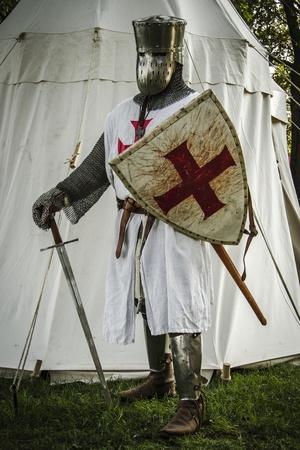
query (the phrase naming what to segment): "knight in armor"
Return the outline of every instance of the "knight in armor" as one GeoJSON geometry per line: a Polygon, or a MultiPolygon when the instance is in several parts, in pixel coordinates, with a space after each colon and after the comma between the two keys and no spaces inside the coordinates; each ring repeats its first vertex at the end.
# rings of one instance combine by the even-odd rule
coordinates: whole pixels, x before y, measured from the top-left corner
{"type": "Polygon", "coordinates": [[[104,321],[104,336],[107,341],[126,344],[134,341],[136,312],[140,312],[143,316],[146,343],[150,372],[145,382],[130,390],[119,393],[121,400],[128,401],[173,395],[176,389],[180,399],[176,414],[161,431],[161,435],[168,436],[194,433],[200,429],[203,415],[203,400],[201,390],[201,333],[207,330],[210,324],[210,304],[212,300],[212,280],[209,244],[185,236],[168,225],[151,216],[130,197],[130,193],[112,171],[107,163],[198,95],[184,83],[182,75],[184,30],[186,22],[178,17],[154,16],[133,21],[137,50],[137,82],[140,93],[116,106],[106,119],[104,132],[91,152],[74,172],[55,187],[38,198],[33,207],[33,219],[41,229],[49,229],[53,211],[63,210],[72,223],[76,223],[94,204],[111,184],[117,196],[118,212],[115,231],[115,246],[112,250],[107,276],[104,321]]]}

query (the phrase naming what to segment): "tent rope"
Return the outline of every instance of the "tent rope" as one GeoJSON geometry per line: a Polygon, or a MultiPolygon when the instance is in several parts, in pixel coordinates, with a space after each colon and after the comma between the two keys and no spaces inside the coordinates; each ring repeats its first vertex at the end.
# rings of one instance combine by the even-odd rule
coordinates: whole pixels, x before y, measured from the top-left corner
{"type": "Polygon", "coordinates": [[[300,103],[297,101],[291,96],[285,92],[286,93],[288,98],[292,100],[296,105],[300,107],[300,103]]]}
{"type": "MultiPolygon", "coordinates": [[[[51,249],[50,255],[46,271],[43,280],[42,285],[37,304],[30,327],[25,342],[19,363],[10,389],[13,394],[13,399],[15,414],[18,415],[18,405],[17,394],[19,390],[21,382],[23,378],[25,367],[27,361],[32,340],[33,336],[42,299],[47,278],[50,268],[54,252],[54,249],[51,249]]],[[[61,211],[59,214],[59,223],[61,223],[62,217],[61,211]]]]}
{"type": "MultiPolygon", "coordinates": [[[[263,228],[263,226],[261,220],[259,219],[257,211],[258,211],[257,205],[256,204],[254,209],[253,207],[253,212],[255,221],[260,231],[264,241],[267,249],[274,265],[277,273],[281,281],[287,295],[290,301],[290,303],[287,302],[288,306],[292,305],[292,310],[296,316],[300,324],[300,314],[298,311],[288,287],[281,272],[278,264],[272,251],[271,246],[268,241],[267,236],[263,228]]],[[[243,126],[242,127],[244,137],[246,140],[249,147],[251,147],[250,143],[249,143],[245,132],[243,126]]],[[[255,202],[252,197],[252,202],[255,203],[255,202]]]]}
{"type": "Polygon", "coordinates": [[[36,322],[41,301],[44,290],[45,285],[53,254],[53,250],[52,249],[48,264],[45,276],[44,276],[42,285],[37,305],[34,314],[30,327],[25,343],[19,364],[13,381],[12,386],[16,385],[16,389],[18,392],[20,385],[23,376],[25,365],[28,355],[36,322]],[[20,369],[22,363],[21,373],[19,379],[18,377],[20,369]],[[17,381],[18,378],[18,383],[17,381]]]}
{"type": "Polygon", "coordinates": [[[293,121],[290,119],[290,121],[294,127],[300,131],[300,127],[293,121]]]}
{"type": "Polygon", "coordinates": [[[283,276],[277,263],[274,255],[272,251],[269,243],[267,239],[266,234],[260,221],[259,219],[258,221],[257,213],[254,212],[255,220],[259,228],[269,253],[276,269],[276,271],[288,296],[290,303],[287,303],[289,306],[292,305],[292,310],[296,316],[298,320],[298,321],[300,325],[300,314],[298,311],[291,294],[285,281],[283,276]]]}
{"type": "MultiPolygon", "coordinates": [[[[264,55],[256,48],[251,44],[248,41],[248,45],[256,50],[257,53],[265,59],[268,63],[269,64],[275,68],[276,68],[276,65],[271,62],[269,58],[268,58],[264,55]]],[[[300,92],[300,88],[294,83],[292,82],[290,78],[282,74],[283,78],[287,81],[299,92],[300,92]]],[[[294,97],[286,93],[290,99],[291,98],[299,107],[300,105],[294,97]]],[[[275,59],[271,53],[268,55],[275,59]]],[[[287,65],[285,66],[289,67],[290,69],[292,68],[287,65]]],[[[299,76],[298,72],[294,71],[298,74],[299,76]]],[[[286,92],[285,90],[284,92],[286,92]]]]}
{"type": "Polygon", "coordinates": [[[51,252],[46,272],[44,276],[42,285],[39,297],[37,304],[31,324],[25,342],[19,363],[12,383],[10,389],[13,395],[13,403],[15,415],[16,417],[18,414],[18,396],[17,396],[24,373],[27,360],[37,320],[38,314],[42,299],[45,285],[47,277],[50,267],[53,255],[54,248],[51,252]]]}
{"type": "MultiPolygon", "coordinates": [[[[293,310],[300,324],[300,316],[287,285],[286,284],[282,274],[274,256],[270,246],[267,240],[266,234],[264,233],[262,225],[258,220],[257,217],[257,212],[256,214],[253,210],[255,220],[260,230],[265,243],[272,260],[275,266],[277,272],[284,288],[289,298],[290,302],[290,303],[293,307],[293,310]]],[[[198,71],[196,67],[188,46],[186,42],[188,51],[194,66],[196,72],[203,89],[203,84],[200,78],[198,71]]],[[[256,49],[261,56],[263,56],[268,62],[268,59],[266,58],[256,49]]],[[[256,47],[251,46],[254,48],[256,47]]]]}
{"type": "MultiPolygon", "coordinates": [[[[300,76],[300,73],[293,68],[293,67],[282,60],[278,58],[271,53],[269,54],[271,58],[275,60],[279,63],[283,65],[293,72],[299,76],[300,76]]],[[[274,64],[270,63],[274,66],[275,68],[274,64]]]]}
{"type": "Polygon", "coordinates": [[[195,63],[194,59],[192,55],[188,44],[186,39],[184,39],[185,44],[190,58],[192,62],[194,69],[197,75],[201,85],[203,91],[205,90],[204,85],[201,79],[195,63]]]}
{"type": "Polygon", "coordinates": [[[0,68],[1,66],[6,60],[11,53],[15,47],[20,41],[19,39],[16,39],[12,46],[11,47],[8,51],[6,55],[4,57],[0,63],[0,68]]]}
{"type": "MultiPolygon", "coordinates": [[[[46,282],[50,269],[53,258],[54,250],[52,248],[50,255],[46,271],[43,280],[42,285],[37,304],[29,330],[25,342],[19,363],[10,389],[13,395],[13,402],[15,415],[18,415],[18,400],[17,396],[24,373],[26,364],[28,357],[36,324],[46,282]]],[[[88,102],[88,98],[90,87],[91,71],[94,58],[94,51],[100,38],[99,37],[99,28],[95,28],[93,41],[90,58],[86,90],[85,90],[83,111],[81,117],[80,124],[77,136],[77,143],[81,137],[84,126],[88,102]]],[[[62,211],[60,211],[58,215],[58,224],[61,224],[62,218],[62,211]]],[[[70,165],[67,171],[67,177],[71,170],[70,165]]],[[[16,45],[17,41],[14,45],[16,45]]]]}
{"type": "Polygon", "coordinates": [[[99,41],[100,41],[100,37],[99,34],[100,28],[96,27],[94,30],[93,43],[91,49],[90,60],[89,65],[87,82],[85,92],[83,105],[82,116],[81,114],[80,124],[77,136],[77,145],[81,140],[84,129],[85,124],[86,122],[85,118],[86,118],[88,102],[91,82],[91,74],[93,62],[94,62],[95,50],[99,41]]]}
{"type": "Polygon", "coordinates": [[[97,46],[97,44],[100,40],[99,32],[101,28],[97,27],[94,30],[93,44],[91,48],[87,81],[86,83],[83,103],[82,112],[80,119],[80,123],[76,139],[75,149],[71,157],[66,160],[64,164],[69,163],[69,169],[76,169],[76,164],[80,154],[81,150],[82,138],[84,131],[84,127],[86,123],[86,117],[88,104],[89,94],[91,82],[91,76],[92,66],[94,61],[95,49],[97,46]]]}

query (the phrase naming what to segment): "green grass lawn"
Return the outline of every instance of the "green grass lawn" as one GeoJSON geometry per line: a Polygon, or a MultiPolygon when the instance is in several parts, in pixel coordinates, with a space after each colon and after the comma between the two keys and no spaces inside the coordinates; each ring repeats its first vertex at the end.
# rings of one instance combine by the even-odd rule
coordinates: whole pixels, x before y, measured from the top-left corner
{"type": "Polygon", "coordinates": [[[117,399],[118,391],[138,383],[138,381],[115,381],[108,383],[114,399],[114,405],[108,410],[105,406],[98,385],[76,383],[52,386],[42,379],[32,382],[28,380],[23,381],[19,395],[19,416],[15,419],[9,389],[11,380],[0,379],[0,448],[5,450],[14,449],[185,449],[300,449],[300,368],[286,364],[272,368],[256,370],[233,371],[231,384],[223,384],[218,377],[214,377],[209,387],[205,388],[207,404],[207,416],[202,431],[196,435],[166,441],[158,437],[158,431],[174,413],[178,399],[154,399],[150,401],[142,401],[126,406],[119,405],[117,399]]]}

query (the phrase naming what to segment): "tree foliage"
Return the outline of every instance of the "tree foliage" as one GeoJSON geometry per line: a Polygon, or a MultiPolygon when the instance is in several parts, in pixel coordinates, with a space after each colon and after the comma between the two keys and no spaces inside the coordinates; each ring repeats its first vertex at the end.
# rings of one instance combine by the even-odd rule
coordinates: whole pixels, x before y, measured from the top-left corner
{"type": "Polygon", "coordinates": [[[300,90],[300,43],[300,0],[232,0],[232,2],[250,28],[270,53],[270,63],[274,64],[276,68],[274,75],[275,81],[292,97],[289,102],[291,123],[289,128],[291,136],[290,142],[291,160],[291,169],[298,197],[300,199],[300,90]]]}
{"type": "Polygon", "coordinates": [[[19,0],[0,0],[0,24],[12,10],[15,7],[19,0]]]}

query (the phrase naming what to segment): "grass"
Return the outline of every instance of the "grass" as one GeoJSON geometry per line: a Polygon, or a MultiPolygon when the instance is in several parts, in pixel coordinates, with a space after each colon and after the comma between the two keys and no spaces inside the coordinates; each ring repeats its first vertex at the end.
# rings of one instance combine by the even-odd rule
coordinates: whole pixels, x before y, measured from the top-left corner
{"type": "Polygon", "coordinates": [[[62,450],[73,449],[141,449],[145,450],[182,449],[300,449],[300,368],[287,364],[266,369],[241,371],[233,371],[232,383],[224,384],[216,376],[205,390],[207,402],[206,422],[201,432],[194,436],[179,438],[168,441],[158,438],[158,431],[174,413],[178,399],[155,399],[148,401],[140,401],[127,406],[118,405],[117,397],[118,391],[136,385],[138,381],[122,380],[109,382],[109,386],[115,402],[110,409],[106,408],[98,385],[78,383],[50,386],[48,382],[41,379],[34,382],[23,380],[19,394],[19,416],[15,419],[9,388],[11,380],[0,379],[0,450],[21,449],[58,449],[62,450]]]}

